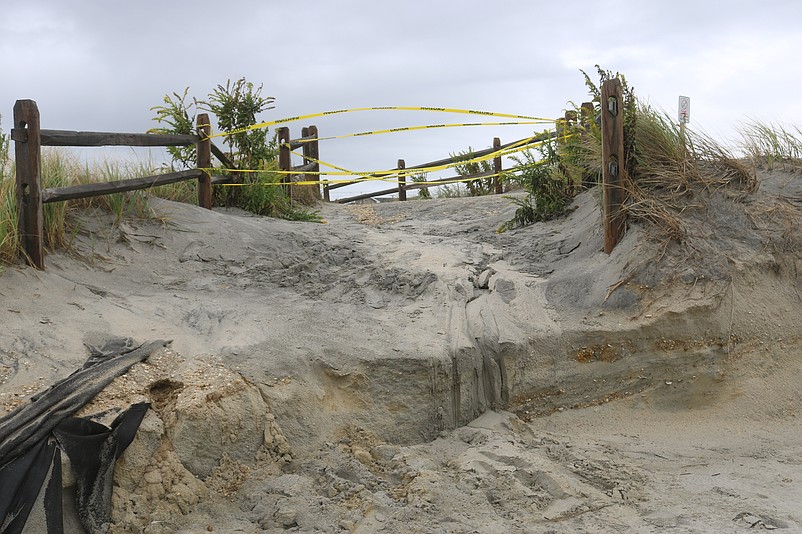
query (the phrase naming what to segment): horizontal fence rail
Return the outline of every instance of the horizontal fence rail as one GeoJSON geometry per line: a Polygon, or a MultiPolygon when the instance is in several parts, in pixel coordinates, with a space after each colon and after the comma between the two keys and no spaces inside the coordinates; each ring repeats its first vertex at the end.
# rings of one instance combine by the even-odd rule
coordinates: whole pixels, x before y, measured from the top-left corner
{"type": "MultiPolygon", "coordinates": [[[[231,184],[241,180],[245,171],[237,168],[230,156],[211,142],[211,128],[208,114],[199,114],[196,118],[197,135],[99,132],[40,129],[40,115],[36,103],[31,100],[18,100],[14,107],[14,124],[10,137],[15,143],[16,183],[18,214],[18,232],[25,260],[37,269],[44,270],[43,235],[43,204],[144,189],[190,180],[198,180],[198,205],[211,209],[211,184],[231,184]],[[196,145],[197,153],[195,169],[103,183],[95,183],[56,188],[41,189],[41,146],[99,147],[106,146],[163,147],[196,145]],[[227,176],[211,175],[212,155],[222,163],[227,176]]],[[[620,82],[615,79],[605,82],[601,127],[602,132],[605,250],[609,254],[624,231],[623,203],[626,199],[615,193],[625,179],[622,143],[623,120],[620,82]]],[[[559,121],[557,130],[503,144],[495,137],[492,147],[470,153],[475,159],[498,153],[493,159],[493,170],[471,175],[408,183],[406,177],[418,170],[458,163],[465,160],[465,156],[452,156],[408,167],[400,159],[395,170],[364,176],[350,181],[333,184],[324,183],[322,196],[329,202],[331,190],[395,175],[399,176],[398,185],[388,189],[337,199],[340,204],[395,193],[401,201],[406,200],[407,191],[427,188],[454,182],[494,177],[494,193],[502,193],[502,151],[512,147],[536,144],[562,135],[559,121]]],[[[313,125],[302,129],[301,138],[291,139],[288,127],[276,129],[278,144],[278,166],[282,174],[282,182],[291,199],[312,202],[321,199],[318,127],[313,125]],[[292,166],[292,151],[299,148],[303,151],[301,164],[292,166]]],[[[583,124],[592,114],[593,104],[582,104],[583,124]]],[[[564,126],[576,121],[576,112],[566,112],[564,126]]]]}
{"type": "Polygon", "coordinates": [[[18,208],[18,229],[24,257],[29,264],[40,270],[44,270],[43,227],[43,204],[145,189],[190,180],[198,180],[198,202],[203,207],[211,209],[211,183],[223,183],[231,181],[230,177],[216,176],[212,177],[210,173],[212,153],[229,169],[236,168],[229,158],[210,141],[211,130],[207,113],[197,116],[198,135],[97,132],[40,129],[40,111],[33,100],[18,100],[14,107],[14,126],[10,135],[15,145],[17,204],[18,208]],[[56,188],[42,189],[41,178],[41,146],[66,147],[92,147],[115,146],[156,147],[183,146],[195,145],[197,150],[197,168],[188,170],[103,183],[92,183],[56,188]]]}
{"type": "MultiPolygon", "coordinates": [[[[456,163],[464,160],[465,156],[452,156],[450,157],[406,167],[400,159],[398,169],[382,173],[374,174],[352,181],[329,185],[328,190],[336,189],[356,184],[372,181],[383,177],[395,175],[402,171],[398,186],[377,191],[337,199],[336,203],[347,203],[390,194],[399,193],[399,200],[406,200],[406,191],[437,186],[460,181],[475,180],[495,175],[494,192],[498,194],[502,193],[502,184],[498,177],[502,171],[501,156],[494,158],[494,170],[466,176],[456,176],[428,181],[407,183],[406,178],[412,171],[456,163]]],[[[494,139],[493,146],[489,148],[471,152],[471,156],[478,158],[501,152],[512,147],[534,144],[553,139],[559,135],[556,131],[550,131],[528,138],[501,144],[498,138],[494,139]]]]}
{"type": "Polygon", "coordinates": [[[87,198],[148,188],[201,178],[204,172],[198,169],[190,169],[190,170],[168,173],[152,176],[102,183],[83,184],[59,188],[43,189],[41,197],[43,203],[57,202],[82,198],[87,198]]]}
{"type": "Polygon", "coordinates": [[[59,130],[40,130],[41,146],[62,146],[85,147],[116,146],[149,147],[185,146],[199,143],[200,139],[197,135],[127,133],[92,132],[86,132],[59,130]]]}

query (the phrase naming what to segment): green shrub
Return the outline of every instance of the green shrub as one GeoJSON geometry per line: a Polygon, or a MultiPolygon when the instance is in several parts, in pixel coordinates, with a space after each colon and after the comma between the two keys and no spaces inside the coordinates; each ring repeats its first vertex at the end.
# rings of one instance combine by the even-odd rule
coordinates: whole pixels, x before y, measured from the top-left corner
{"type": "MultiPolygon", "coordinates": [[[[454,159],[456,164],[454,168],[458,175],[462,177],[468,177],[482,173],[491,173],[495,170],[491,160],[472,161],[475,156],[471,146],[467,150],[456,155],[450,154],[454,159]]],[[[490,176],[464,182],[466,188],[470,196],[481,196],[495,194],[495,178],[490,176]]]]}
{"type": "Polygon", "coordinates": [[[500,232],[549,220],[563,213],[571,198],[566,191],[566,178],[559,166],[560,159],[557,150],[557,140],[552,140],[540,144],[536,149],[528,149],[523,151],[518,155],[511,156],[517,165],[511,172],[514,180],[522,185],[527,192],[527,196],[522,198],[514,197],[508,197],[517,207],[514,217],[499,228],[500,232]]]}
{"type": "MultiPolygon", "coordinates": [[[[191,135],[196,133],[196,116],[197,102],[193,97],[192,101],[187,102],[189,88],[188,86],[180,96],[177,92],[163,96],[163,105],[149,108],[157,113],[153,120],[166,126],[150,129],[148,133],[175,134],[191,135]]],[[[167,151],[171,155],[173,170],[194,168],[196,164],[196,148],[194,144],[189,146],[167,147],[167,151]]]]}
{"type": "MultiPolygon", "coordinates": [[[[214,188],[213,203],[219,205],[237,206],[257,214],[294,220],[320,220],[318,213],[298,206],[288,195],[284,186],[279,185],[280,175],[276,171],[277,142],[265,128],[248,129],[257,123],[257,117],[260,113],[273,108],[274,97],[262,97],[262,85],[257,86],[243,78],[233,82],[229,79],[225,85],[218,84],[205,100],[188,99],[189,89],[185,89],[183,94],[174,93],[163,98],[163,105],[150,108],[157,113],[154,120],[165,126],[152,130],[162,133],[194,133],[197,110],[206,110],[216,117],[218,128],[221,132],[227,132],[224,143],[229,147],[231,158],[237,168],[249,171],[236,174],[237,186],[219,186],[214,188]]],[[[194,167],[195,147],[186,147],[192,150],[171,151],[174,166],[194,167]]],[[[183,196],[183,191],[178,191],[179,196],[183,196]]]]}
{"type": "MultiPolygon", "coordinates": [[[[418,194],[416,198],[422,200],[427,200],[432,198],[431,191],[427,187],[417,189],[418,194]]],[[[423,183],[427,182],[427,173],[421,173],[411,176],[412,182],[417,183],[423,183]]]]}

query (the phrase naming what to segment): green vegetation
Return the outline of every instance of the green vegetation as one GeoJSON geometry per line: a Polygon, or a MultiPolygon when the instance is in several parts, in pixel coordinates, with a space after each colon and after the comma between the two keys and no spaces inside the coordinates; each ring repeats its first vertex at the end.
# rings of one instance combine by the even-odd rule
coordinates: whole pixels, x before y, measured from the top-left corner
{"type": "MultiPolygon", "coordinates": [[[[421,188],[417,189],[418,193],[416,198],[422,200],[427,200],[432,198],[429,188],[421,188]]],[[[422,183],[427,181],[427,173],[421,173],[412,176],[411,178],[413,183],[422,183]]]]}
{"type": "MultiPolygon", "coordinates": [[[[274,97],[262,97],[262,85],[257,86],[241,77],[234,82],[228,80],[225,85],[217,85],[205,100],[189,99],[189,87],[182,94],[174,93],[163,98],[163,105],[150,108],[157,113],[154,118],[161,126],[150,131],[162,133],[194,134],[198,110],[207,111],[217,118],[218,131],[231,133],[223,138],[229,149],[230,157],[237,168],[256,172],[236,174],[240,187],[216,187],[213,202],[219,205],[237,206],[257,214],[296,220],[320,221],[318,212],[309,210],[291,199],[284,187],[278,185],[281,181],[276,169],[277,144],[274,137],[269,137],[267,129],[247,129],[258,122],[257,118],[260,113],[273,108],[274,97]]],[[[194,147],[183,147],[179,150],[171,151],[174,168],[189,168],[194,166],[195,156],[194,147]]]]}
{"type": "MultiPolygon", "coordinates": [[[[669,239],[682,240],[686,234],[678,216],[687,206],[686,198],[701,190],[711,190],[731,183],[744,190],[750,190],[756,186],[755,172],[733,153],[706,135],[682,129],[665,114],[637,101],[634,92],[621,74],[603,70],[596,65],[601,84],[617,76],[623,85],[624,135],[627,199],[624,208],[632,219],[654,223],[669,239]]],[[[518,206],[515,217],[501,227],[501,231],[559,216],[578,192],[598,183],[601,172],[601,133],[597,121],[600,114],[600,91],[587,74],[582,72],[594,105],[593,119],[586,124],[564,124],[564,135],[541,146],[539,156],[531,150],[526,151],[516,160],[519,166],[515,173],[529,194],[523,199],[512,199],[518,206]]],[[[753,128],[747,131],[754,160],[794,161],[794,137],[783,130],[753,128]]],[[[575,106],[574,112],[581,117],[582,110],[575,106]]]]}
{"type": "MultiPolygon", "coordinates": [[[[156,116],[152,119],[165,126],[150,129],[149,133],[190,135],[196,133],[196,115],[197,103],[195,99],[187,103],[189,90],[188,86],[180,96],[177,92],[163,96],[163,105],[151,107],[151,111],[156,111],[156,116]]],[[[172,159],[172,170],[183,170],[193,168],[196,162],[196,149],[194,145],[166,148],[172,159]]]]}
{"type": "Polygon", "coordinates": [[[525,150],[519,155],[511,156],[518,166],[513,170],[513,179],[522,185],[528,193],[526,197],[508,197],[517,207],[514,217],[499,228],[500,232],[527,225],[551,219],[563,213],[570,199],[570,195],[566,191],[566,175],[560,170],[558,150],[556,139],[541,143],[536,152],[532,149],[525,150]]]}
{"type": "Polygon", "coordinates": [[[798,126],[792,127],[753,120],[746,124],[742,131],[743,141],[742,145],[744,150],[756,165],[765,167],[770,170],[779,167],[797,171],[802,170],[802,131],[798,126]]]}
{"type": "Polygon", "coordinates": [[[273,108],[274,97],[261,97],[262,85],[258,87],[242,78],[233,83],[229,79],[225,86],[219,85],[208,95],[208,100],[199,102],[200,107],[208,111],[217,117],[219,131],[231,133],[225,139],[239,168],[248,169],[262,169],[266,161],[274,161],[276,154],[275,141],[268,142],[268,129],[245,130],[249,127],[257,123],[257,116],[262,112],[273,108]]]}
{"type": "MultiPolygon", "coordinates": [[[[454,168],[458,175],[462,177],[466,177],[482,173],[493,173],[494,168],[491,160],[472,161],[475,156],[471,146],[468,150],[457,155],[451,154],[456,164],[454,168]]],[[[469,196],[481,196],[493,194],[495,191],[495,180],[493,176],[490,176],[464,182],[465,188],[467,189],[469,196]]]]}

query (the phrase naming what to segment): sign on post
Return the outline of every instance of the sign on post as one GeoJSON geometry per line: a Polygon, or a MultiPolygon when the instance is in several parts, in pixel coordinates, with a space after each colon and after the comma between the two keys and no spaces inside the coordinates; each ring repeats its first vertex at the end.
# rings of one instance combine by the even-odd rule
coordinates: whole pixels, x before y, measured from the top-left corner
{"type": "Polygon", "coordinates": [[[681,124],[686,124],[690,122],[690,98],[686,96],[679,96],[678,115],[680,125],[681,124]]]}

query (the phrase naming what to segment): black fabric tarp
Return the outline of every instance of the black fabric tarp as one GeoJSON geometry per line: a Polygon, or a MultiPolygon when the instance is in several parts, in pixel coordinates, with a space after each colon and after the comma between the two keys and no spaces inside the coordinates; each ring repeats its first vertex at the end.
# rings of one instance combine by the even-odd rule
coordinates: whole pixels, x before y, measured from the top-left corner
{"type": "Polygon", "coordinates": [[[87,403],[114,379],[168,343],[163,341],[155,341],[133,348],[127,343],[115,348],[123,352],[90,349],[92,356],[84,367],[36,396],[27,404],[0,419],[0,534],[21,534],[29,532],[59,534],[63,532],[62,509],[61,450],[69,457],[76,479],[76,507],[79,519],[87,533],[93,534],[105,531],[109,520],[114,462],[132,441],[149,405],[145,403],[135,404],[119,415],[109,427],[85,418],[73,418],[73,414],[87,403]]]}

